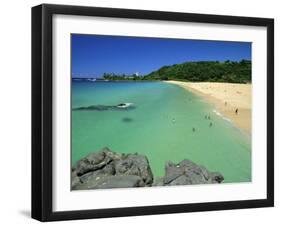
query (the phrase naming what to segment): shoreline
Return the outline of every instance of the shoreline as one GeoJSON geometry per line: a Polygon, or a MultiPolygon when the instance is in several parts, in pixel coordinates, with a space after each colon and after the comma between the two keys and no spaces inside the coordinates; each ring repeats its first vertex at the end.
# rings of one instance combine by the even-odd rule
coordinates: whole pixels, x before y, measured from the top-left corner
{"type": "Polygon", "coordinates": [[[252,124],[251,126],[252,116],[252,108],[251,106],[252,102],[251,93],[252,89],[251,84],[220,83],[216,82],[193,82],[171,81],[163,81],[168,83],[177,85],[202,97],[215,106],[218,113],[214,112],[214,113],[219,114],[231,120],[232,123],[251,137],[251,132],[252,124]],[[235,113],[236,109],[238,109],[238,114],[235,113]]]}

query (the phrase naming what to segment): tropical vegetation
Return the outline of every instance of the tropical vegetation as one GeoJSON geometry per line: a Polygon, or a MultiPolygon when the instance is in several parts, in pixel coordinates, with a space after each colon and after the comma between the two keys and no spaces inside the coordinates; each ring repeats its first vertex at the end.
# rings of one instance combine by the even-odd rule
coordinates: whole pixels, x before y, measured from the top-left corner
{"type": "Polygon", "coordinates": [[[103,76],[104,79],[111,80],[178,80],[196,82],[219,82],[242,83],[251,83],[251,61],[247,60],[235,61],[230,61],[228,60],[223,62],[217,61],[208,61],[186,62],[180,64],[176,64],[168,66],[164,66],[159,69],[152,72],[146,75],[140,76],[135,74],[129,75],[124,74],[120,75],[112,73],[105,73],[103,76]]]}

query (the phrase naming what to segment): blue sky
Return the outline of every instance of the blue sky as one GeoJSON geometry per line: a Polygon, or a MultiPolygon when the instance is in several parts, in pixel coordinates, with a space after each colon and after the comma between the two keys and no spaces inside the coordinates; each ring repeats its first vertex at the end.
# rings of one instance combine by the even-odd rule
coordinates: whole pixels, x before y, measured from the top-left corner
{"type": "Polygon", "coordinates": [[[168,39],[135,37],[115,36],[93,35],[88,35],[72,34],[71,38],[72,60],[72,77],[102,77],[103,73],[130,74],[137,72],[143,75],[160,68],[165,65],[170,65],[190,61],[226,61],[224,60],[239,61],[245,59],[251,60],[251,43],[241,42],[231,42],[215,41],[168,39]]]}

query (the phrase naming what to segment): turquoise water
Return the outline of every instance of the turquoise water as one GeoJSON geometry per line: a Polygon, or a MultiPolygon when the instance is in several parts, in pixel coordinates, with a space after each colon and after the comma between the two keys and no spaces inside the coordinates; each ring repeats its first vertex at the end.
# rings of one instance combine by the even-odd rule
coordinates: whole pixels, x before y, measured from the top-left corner
{"type": "Polygon", "coordinates": [[[154,176],[163,176],[165,161],[179,162],[184,159],[189,159],[198,164],[202,164],[211,171],[219,171],[225,176],[225,182],[244,182],[251,181],[251,143],[249,138],[229,122],[213,113],[214,107],[192,93],[178,86],[162,82],[98,82],[72,81],[72,108],[93,105],[115,105],[126,102],[133,103],[137,108],[130,110],[84,111],[72,111],[72,164],[89,153],[107,147],[116,152],[129,153],[137,152],[148,157],[154,176]],[[212,127],[209,126],[210,121],[204,118],[209,113],[211,117],[212,127]]]}

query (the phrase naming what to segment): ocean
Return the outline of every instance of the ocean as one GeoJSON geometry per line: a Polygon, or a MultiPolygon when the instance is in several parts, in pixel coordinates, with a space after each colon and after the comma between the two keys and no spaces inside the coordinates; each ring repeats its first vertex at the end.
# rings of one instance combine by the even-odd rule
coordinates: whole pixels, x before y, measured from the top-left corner
{"type": "Polygon", "coordinates": [[[83,80],[78,81],[72,80],[72,109],[94,105],[115,106],[121,103],[133,103],[134,108],[121,110],[111,108],[104,110],[72,110],[72,165],[81,158],[92,152],[97,151],[106,146],[115,152],[126,153],[139,153],[147,156],[153,173],[154,177],[163,176],[164,172],[165,162],[170,161],[177,163],[184,159],[189,159],[197,164],[205,166],[208,170],[220,172],[225,178],[224,183],[231,182],[251,182],[251,139],[228,120],[216,114],[214,106],[198,96],[176,85],[163,82],[128,82],[124,81],[108,82],[95,82],[83,80]]]}

